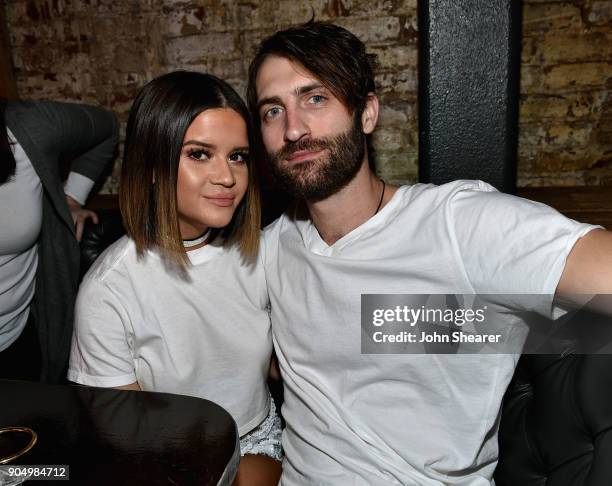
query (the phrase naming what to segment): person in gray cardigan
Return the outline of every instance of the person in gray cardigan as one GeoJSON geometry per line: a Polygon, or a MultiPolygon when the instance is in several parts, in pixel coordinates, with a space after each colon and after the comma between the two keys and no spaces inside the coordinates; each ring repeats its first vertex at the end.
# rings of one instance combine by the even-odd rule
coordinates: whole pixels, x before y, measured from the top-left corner
{"type": "Polygon", "coordinates": [[[91,218],[97,223],[96,215],[82,207],[91,189],[114,158],[118,137],[118,124],[115,115],[105,110],[81,104],[53,102],[21,102],[0,100],[0,112],[4,111],[0,128],[0,260],[0,378],[38,378],[24,374],[24,368],[40,357],[40,380],[47,382],[61,382],[65,376],[73,324],[73,310],[79,275],[79,241],[86,218],[91,218]],[[73,159],[65,185],[60,176],[60,161],[65,158],[73,159]],[[32,349],[37,340],[41,350],[32,349]],[[31,333],[34,339],[24,338],[31,333]]]}

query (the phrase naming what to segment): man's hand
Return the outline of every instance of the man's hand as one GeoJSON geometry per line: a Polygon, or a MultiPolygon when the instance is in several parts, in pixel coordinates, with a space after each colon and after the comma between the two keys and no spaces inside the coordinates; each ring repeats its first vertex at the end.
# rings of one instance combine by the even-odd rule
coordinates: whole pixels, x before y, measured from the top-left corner
{"type": "Polygon", "coordinates": [[[75,200],[71,196],[66,195],[66,201],[72,217],[73,222],[75,226],[75,230],[77,241],[81,241],[82,236],[85,223],[88,218],[91,218],[94,223],[98,225],[98,218],[96,214],[92,211],[85,209],[75,200]]]}

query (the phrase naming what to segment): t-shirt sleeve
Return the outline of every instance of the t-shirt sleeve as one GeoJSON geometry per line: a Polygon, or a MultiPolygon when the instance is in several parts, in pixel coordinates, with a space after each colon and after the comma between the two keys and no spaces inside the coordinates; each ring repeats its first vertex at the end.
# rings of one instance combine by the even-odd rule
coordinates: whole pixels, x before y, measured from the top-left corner
{"type": "Polygon", "coordinates": [[[490,185],[480,182],[477,186],[455,192],[451,198],[449,213],[451,231],[468,279],[476,293],[503,294],[541,294],[547,296],[536,309],[530,309],[551,317],[557,316],[557,311],[554,307],[552,301],[569,253],[578,239],[597,226],[580,223],[564,216],[552,208],[543,204],[498,192],[490,185]]]}
{"type": "Polygon", "coordinates": [[[133,353],[130,345],[129,316],[124,307],[111,289],[102,280],[90,279],[84,281],[79,290],[75,308],[75,319],[68,373],[68,379],[74,382],[91,386],[108,387],[123,386],[137,381],[134,366],[133,353]]]}

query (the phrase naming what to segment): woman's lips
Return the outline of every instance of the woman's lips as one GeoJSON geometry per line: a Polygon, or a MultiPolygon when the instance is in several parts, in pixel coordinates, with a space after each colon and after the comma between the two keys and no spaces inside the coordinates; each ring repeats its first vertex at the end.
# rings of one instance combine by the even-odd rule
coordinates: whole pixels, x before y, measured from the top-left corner
{"type": "Polygon", "coordinates": [[[222,207],[228,207],[233,205],[235,200],[235,196],[221,196],[215,197],[209,196],[205,198],[213,204],[222,207]]]}
{"type": "Polygon", "coordinates": [[[303,151],[297,151],[292,153],[286,160],[290,164],[298,163],[302,162],[306,160],[312,160],[318,158],[322,154],[323,150],[311,151],[307,151],[301,150],[303,151]]]}

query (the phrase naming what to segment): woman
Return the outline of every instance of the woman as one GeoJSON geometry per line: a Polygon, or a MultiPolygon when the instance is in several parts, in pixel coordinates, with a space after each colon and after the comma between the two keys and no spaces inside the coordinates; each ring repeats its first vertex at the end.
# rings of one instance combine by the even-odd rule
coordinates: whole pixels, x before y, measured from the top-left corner
{"type": "Polygon", "coordinates": [[[107,249],[95,263],[82,282],[75,310],[75,324],[68,379],[87,385],[177,393],[211,399],[226,408],[237,421],[243,457],[239,469],[238,484],[276,484],[280,473],[280,423],[266,385],[272,349],[264,275],[258,252],[260,208],[254,168],[249,161],[250,131],[249,113],[239,95],[224,82],[210,75],[181,71],[161,76],[144,87],[136,98],[128,120],[119,198],[127,235],[107,249]]]}
{"type": "Polygon", "coordinates": [[[82,207],[90,190],[113,159],[118,137],[118,126],[114,114],[94,107],[79,104],[39,101],[35,103],[0,100],[0,378],[42,380],[55,383],[65,379],[72,331],[74,303],[79,276],[79,241],[85,219],[91,218],[96,222],[96,215],[82,207]],[[73,156],[67,181],[64,185],[60,173],[60,160],[68,155],[73,156]]]}

